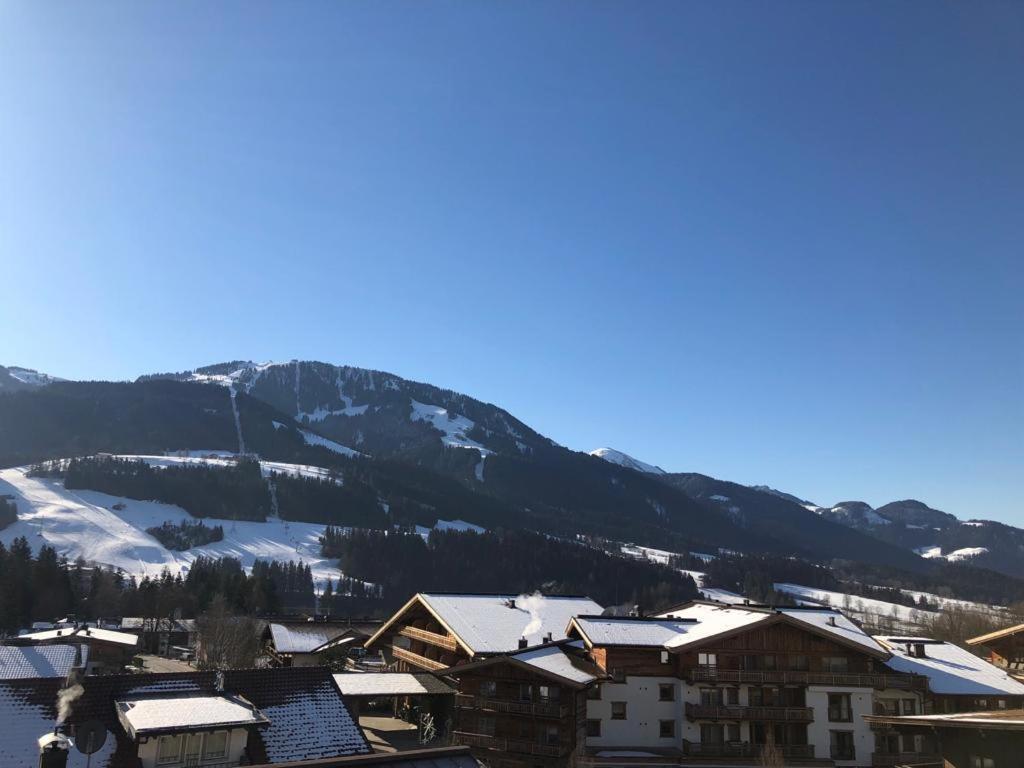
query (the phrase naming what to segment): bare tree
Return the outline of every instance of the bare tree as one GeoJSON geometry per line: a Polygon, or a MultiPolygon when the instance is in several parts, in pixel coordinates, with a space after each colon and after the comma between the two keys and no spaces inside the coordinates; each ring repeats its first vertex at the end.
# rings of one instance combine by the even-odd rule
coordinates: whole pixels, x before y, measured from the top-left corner
{"type": "Polygon", "coordinates": [[[197,621],[199,637],[197,660],[197,666],[202,669],[215,669],[222,670],[254,667],[262,645],[259,623],[253,617],[234,615],[230,612],[223,597],[218,595],[211,602],[209,609],[197,621]]]}
{"type": "Polygon", "coordinates": [[[774,737],[774,733],[768,732],[765,744],[761,747],[758,764],[762,768],[784,768],[785,763],[783,753],[776,743],[774,737]]]}

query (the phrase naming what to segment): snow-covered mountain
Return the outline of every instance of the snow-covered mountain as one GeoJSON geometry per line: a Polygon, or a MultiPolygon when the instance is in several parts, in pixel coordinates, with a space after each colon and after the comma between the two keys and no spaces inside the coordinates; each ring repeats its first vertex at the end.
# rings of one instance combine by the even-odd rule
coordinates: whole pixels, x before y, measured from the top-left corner
{"type": "Polygon", "coordinates": [[[590,451],[590,455],[598,457],[614,464],[645,473],[657,475],[663,475],[667,474],[663,469],[657,466],[643,462],[629,455],[612,448],[604,447],[590,451]]]}
{"type": "Polygon", "coordinates": [[[18,390],[31,389],[64,380],[32,369],[15,366],[6,366],[0,365],[0,392],[14,391],[18,390]]]}

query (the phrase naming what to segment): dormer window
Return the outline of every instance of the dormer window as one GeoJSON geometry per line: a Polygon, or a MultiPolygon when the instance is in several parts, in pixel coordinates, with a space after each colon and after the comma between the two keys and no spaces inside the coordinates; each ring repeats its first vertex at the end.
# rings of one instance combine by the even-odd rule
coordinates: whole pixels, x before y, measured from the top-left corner
{"type": "Polygon", "coordinates": [[[181,762],[182,742],[182,736],[178,735],[165,735],[158,738],[157,765],[173,765],[181,762]]]}

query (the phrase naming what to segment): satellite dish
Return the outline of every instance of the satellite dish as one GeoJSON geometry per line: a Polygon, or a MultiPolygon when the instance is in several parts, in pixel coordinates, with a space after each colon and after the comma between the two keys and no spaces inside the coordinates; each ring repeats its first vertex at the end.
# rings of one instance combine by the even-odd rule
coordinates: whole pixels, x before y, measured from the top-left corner
{"type": "Polygon", "coordinates": [[[90,755],[98,751],[103,747],[107,734],[105,726],[98,720],[89,720],[77,726],[75,734],[75,743],[77,748],[82,754],[90,755]]]}

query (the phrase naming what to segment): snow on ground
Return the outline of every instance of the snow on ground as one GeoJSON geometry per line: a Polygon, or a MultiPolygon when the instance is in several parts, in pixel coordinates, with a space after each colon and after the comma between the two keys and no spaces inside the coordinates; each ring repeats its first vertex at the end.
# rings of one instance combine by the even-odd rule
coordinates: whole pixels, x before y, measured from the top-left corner
{"type": "Polygon", "coordinates": [[[466,434],[475,427],[475,422],[458,414],[451,415],[448,410],[439,406],[421,403],[411,399],[411,406],[410,421],[426,421],[443,433],[441,440],[443,444],[450,447],[476,449],[484,456],[493,452],[471,438],[466,434]]]}
{"type": "MultiPolygon", "coordinates": [[[[638,559],[645,559],[659,564],[668,565],[672,557],[680,557],[678,553],[632,544],[622,544],[619,550],[626,556],[638,559]]],[[[683,569],[678,569],[680,573],[686,574],[693,578],[697,586],[700,587],[706,574],[700,571],[683,569]]]]}
{"type": "Polygon", "coordinates": [[[988,552],[988,548],[982,547],[968,547],[955,550],[944,555],[940,546],[926,546],[913,550],[922,557],[929,559],[941,558],[951,562],[957,562],[979,556],[988,552]]]}
{"type": "Polygon", "coordinates": [[[801,601],[832,606],[854,614],[874,613],[884,617],[890,617],[908,624],[919,624],[923,618],[933,615],[930,611],[860,596],[822,589],[787,583],[775,583],[774,587],[776,591],[788,594],[801,601]]]}
{"type": "Polygon", "coordinates": [[[8,547],[16,537],[25,536],[34,552],[46,543],[71,560],[81,556],[87,561],[112,567],[137,576],[158,576],[165,566],[174,574],[186,573],[192,561],[201,555],[214,558],[229,556],[239,559],[244,567],[251,568],[255,560],[303,561],[310,566],[318,584],[330,578],[336,581],[342,574],[331,562],[321,556],[319,541],[325,525],[271,520],[259,522],[206,519],[207,524],[224,526],[224,540],[181,552],[168,550],[145,530],[151,526],[197,520],[179,507],[157,502],[126,499],[94,491],[67,490],[58,479],[26,477],[26,468],[0,469],[0,496],[10,494],[18,507],[18,521],[0,532],[0,540],[8,547]],[[124,504],[124,509],[114,510],[112,506],[124,504]]]}
{"type": "MultiPolygon", "coordinates": [[[[333,452],[352,458],[363,456],[361,453],[341,444],[305,429],[298,429],[298,431],[307,445],[312,445],[324,447],[333,452]]],[[[290,429],[290,426],[277,421],[272,421],[275,430],[284,429],[290,429]]]]}
{"type": "Polygon", "coordinates": [[[720,588],[702,587],[698,581],[701,596],[705,599],[730,604],[743,604],[746,600],[745,596],[720,588]]]}
{"type": "Polygon", "coordinates": [[[451,521],[439,519],[435,524],[432,529],[424,526],[415,525],[415,533],[427,538],[431,530],[485,533],[487,529],[477,525],[461,520],[455,520],[451,521]]]}
{"type": "Polygon", "coordinates": [[[646,463],[615,449],[606,447],[602,447],[591,451],[590,455],[603,459],[611,463],[615,464],[641,472],[652,474],[662,475],[667,474],[664,470],[657,466],[646,463]]]}
{"type": "MultiPolygon", "coordinates": [[[[156,468],[162,468],[174,465],[203,465],[227,467],[234,466],[236,459],[229,457],[198,457],[174,455],[170,456],[134,455],[120,454],[114,458],[133,460],[141,460],[156,468]]],[[[268,477],[275,473],[296,477],[327,479],[331,478],[331,469],[309,465],[303,465],[272,461],[260,460],[261,471],[264,477],[268,477]]],[[[338,484],[342,484],[342,478],[339,476],[334,478],[338,484]]]]}

